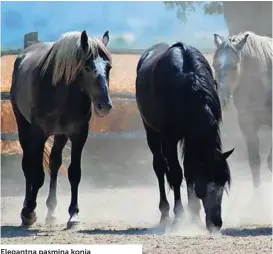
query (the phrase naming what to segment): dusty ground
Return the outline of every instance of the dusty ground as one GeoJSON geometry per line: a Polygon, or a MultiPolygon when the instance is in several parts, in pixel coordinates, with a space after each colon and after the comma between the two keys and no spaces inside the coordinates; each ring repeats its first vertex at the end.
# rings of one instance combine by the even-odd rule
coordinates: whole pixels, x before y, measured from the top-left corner
{"type": "MultiPolygon", "coordinates": [[[[80,229],[67,231],[65,228],[68,217],[67,211],[70,198],[69,184],[65,176],[60,174],[58,188],[58,205],[57,212],[58,220],[56,226],[45,226],[44,221],[46,210],[45,202],[48,189],[48,177],[39,194],[37,210],[38,220],[37,224],[29,229],[20,227],[20,212],[23,200],[24,184],[24,178],[20,166],[20,155],[2,156],[1,166],[2,185],[1,214],[1,243],[6,244],[33,243],[59,243],[77,244],[106,243],[143,243],[143,253],[235,253],[272,253],[272,187],[271,174],[265,165],[261,169],[263,184],[258,191],[253,192],[244,142],[237,125],[235,110],[231,108],[224,118],[224,146],[226,150],[235,145],[236,149],[230,161],[233,179],[232,189],[229,196],[225,195],[223,203],[223,214],[224,226],[220,235],[209,235],[204,228],[197,228],[189,224],[186,215],[184,222],[178,230],[174,231],[170,229],[164,234],[155,227],[159,219],[158,202],[158,189],[156,179],[151,166],[151,156],[144,139],[139,143],[130,140],[125,144],[117,146],[109,141],[99,147],[94,145],[92,140],[88,140],[83,156],[83,173],[79,197],[80,214],[82,223],[80,229]],[[101,150],[107,144],[107,157],[101,158],[101,150]],[[125,158],[129,161],[123,164],[125,158]]],[[[127,56],[113,55],[114,66],[111,78],[111,91],[119,91],[134,92],[135,67],[139,56],[127,56]]],[[[111,131],[134,130],[137,121],[127,121],[135,107],[126,105],[115,112],[111,119],[94,127],[93,131],[111,131]],[[125,117],[119,118],[121,111],[128,110],[125,117]]],[[[11,67],[15,57],[7,56],[2,58],[2,72],[1,91],[9,91],[11,67]]],[[[16,131],[16,126],[8,104],[2,104],[1,118],[3,130],[11,132],[16,131]]],[[[268,153],[268,134],[264,130],[260,133],[261,139],[261,151],[263,163],[268,153]]],[[[2,143],[2,149],[10,153],[18,153],[20,149],[17,142],[2,143]]],[[[183,205],[187,207],[185,183],[183,187],[183,205]]],[[[171,191],[167,196],[171,202],[173,198],[171,191]]],[[[202,221],[205,215],[201,210],[202,221]]],[[[210,61],[212,56],[207,56],[210,61]]]]}
{"type": "MultiPolygon", "coordinates": [[[[263,166],[261,171],[263,184],[257,192],[253,192],[249,167],[246,158],[244,142],[234,123],[229,122],[231,126],[235,125],[234,134],[224,140],[225,150],[233,145],[236,147],[235,153],[229,161],[232,172],[233,181],[229,197],[225,194],[223,204],[223,216],[224,224],[220,235],[209,235],[204,228],[197,228],[189,224],[186,216],[184,222],[178,230],[174,231],[170,229],[164,234],[155,227],[159,219],[158,202],[158,189],[155,176],[152,168],[151,157],[144,140],[138,143],[129,140],[125,145],[116,147],[109,140],[109,147],[103,156],[101,150],[97,150],[97,146],[93,144],[94,140],[88,140],[83,155],[83,170],[79,198],[80,215],[82,223],[79,229],[69,231],[65,230],[68,215],[67,211],[70,199],[70,190],[67,178],[60,173],[58,184],[58,200],[57,215],[59,219],[56,226],[46,226],[44,222],[46,211],[45,203],[49,185],[48,176],[44,185],[39,194],[37,210],[38,220],[36,225],[29,229],[20,227],[20,212],[23,200],[24,184],[24,178],[20,167],[21,157],[9,156],[2,156],[2,168],[1,231],[1,244],[33,243],[60,244],[139,243],[143,244],[143,253],[218,253],[258,253],[272,253],[272,188],[271,173],[264,162],[268,152],[267,138],[265,131],[261,133],[262,155],[263,166]],[[123,163],[125,158],[132,162],[123,163]]],[[[183,204],[187,208],[186,191],[184,182],[182,189],[183,204]]],[[[169,200],[172,206],[173,194],[167,190],[169,200]]],[[[201,217],[204,223],[204,214],[201,210],[201,217]]]]}
{"type": "MultiPolygon", "coordinates": [[[[185,220],[184,224],[176,231],[169,230],[164,234],[157,230],[155,226],[159,217],[157,206],[158,195],[156,186],[151,187],[115,188],[111,189],[87,190],[81,187],[80,204],[82,224],[77,230],[65,230],[66,222],[68,218],[67,209],[70,197],[63,195],[58,195],[59,204],[57,213],[59,220],[57,226],[45,226],[44,221],[46,210],[45,204],[46,196],[40,196],[37,209],[38,221],[36,225],[30,229],[25,229],[19,226],[20,222],[19,214],[24,197],[2,197],[2,224],[1,231],[2,235],[1,244],[8,244],[26,243],[33,244],[115,244],[138,243],[143,244],[144,253],[217,253],[272,253],[272,234],[271,219],[272,209],[269,201],[273,196],[269,195],[270,183],[264,184],[259,193],[254,196],[247,191],[251,188],[248,183],[237,185],[236,190],[230,194],[229,198],[225,198],[223,213],[224,225],[221,235],[209,235],[204,228],[197,228],[191,225],[185,220]]],[[[172,194],[168,197],[172,200],[172,194]]]]}

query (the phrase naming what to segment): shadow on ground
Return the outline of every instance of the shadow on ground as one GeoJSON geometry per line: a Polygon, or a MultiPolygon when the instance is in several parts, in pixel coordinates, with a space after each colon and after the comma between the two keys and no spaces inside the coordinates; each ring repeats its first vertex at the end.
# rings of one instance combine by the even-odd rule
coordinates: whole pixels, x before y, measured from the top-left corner
{"type": "MultiPolygon", "coordinates": [[[[167,232],[157,226],[156,227],[148,228],[131,228],[119,230],[111,229],[103,229],[83,230],[79,230],[78,233],[93,235],[103,234],[104,235],[150,235],[154,234],[161,235],[167,232]]],[[[241,229],[234,228],[230,228],[222,230],[221,232],[223,236],[238,237],[251,237],[264,236],[268,236],[272,235],[272,227],[258,227],[254,228],[239,228],[241,229]]]]}
{"type": "Polygon", "coordinates": [[[40,234],[40,230],[36,229],[33,229],[27,228],[23,226],[1,226],[1,238],[6,238],[23,237],[27,237],[31,236],[38,235],[39,232],[40,234]]]}
{"type": "Polygon", "coordinates": [[[96,235],[100,234],[105,235],[147,235],[156,234],[160,235],[165,233],[165,230],[161,229],[157,226],[149,228],[131,228],[119,230],[111,229],[98,229],[100,228],[89,230],[79,230],[78,233],[80,233],[92,235],[96,235]]]}
{"type": "Polygon", "coordinates": [[[236,237],[247,237],[252,236],[250,237],[263,236],[268,236],[272,235],[272,227],[256,227],[254,228],[232,228],[226,229],[222,231],[222,235],[236,237]]]}

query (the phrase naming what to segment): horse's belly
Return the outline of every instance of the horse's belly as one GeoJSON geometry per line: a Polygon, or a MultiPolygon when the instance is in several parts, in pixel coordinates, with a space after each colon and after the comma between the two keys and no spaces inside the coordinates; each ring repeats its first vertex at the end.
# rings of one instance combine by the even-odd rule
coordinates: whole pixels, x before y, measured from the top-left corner
{"type": "Polygon", "coordinates": [[[158,103],[153,99],[154,100],[150,100],[142,102],[141,103],[138,99],[138,107],[142,118],[145,123],[151,128],[161,133],[168,129],[170,129],[170,126],[172,126],[173,119],[171,118],[171,114],[169,113],[167,108],[166,105],[158,103]]]}
{"type": "Polygon", "coordinates": [[[80,123],[68,123],[64,124],[59,121],[60,120],[55,120],[48,118],[41,118],[36,120],[39,126],[43,131],[46,136],[55,135],[66,134],[68,135],[77,132],[80,126],[80,123]]]}

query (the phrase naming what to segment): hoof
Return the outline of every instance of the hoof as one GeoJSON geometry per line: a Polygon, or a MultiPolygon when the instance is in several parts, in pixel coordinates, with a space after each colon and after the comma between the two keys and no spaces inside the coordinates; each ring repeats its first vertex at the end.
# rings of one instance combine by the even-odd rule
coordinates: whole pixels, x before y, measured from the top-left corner
{"type": "Polygon", "coordinates": [[[215,234],[220,233],[221,227],[212,225],[213,224],[207,224],[206,227],[210,234],[215,234]]]}
{"type": "Polygon", "coordinates": [[[191,223],[196,226],[199,227],[204,227],[204,226],[201,220],[200,216],[196,215],[192,215],[194,216],[191,216],[191,223]]]}
{"type": "Polygon", "coordinates": [[[180,217],[175,217],[175,218],[173,222],[173,227],[176,228],[177,228],[182,225],[182,218],[180,217]]]}
{"type": "Polygon", "coordinates": [[[78,220],[78,215],[73,215],[69,220],[67,223],[67,229],[74,229],[79,227],[80,223],[79,218],[78,220]]]}
{"type": "Polygon", "coordinates": [[[212,234],[216,235],[220,234],[220,232],[221,228],[219,227],[209,226],[211,227],[207,227],[207,229],[211,235],[212,234]]]}
{"type": "Polygon", "coordinates": [[[30,213],[27,217],[23,214],[23,209],[21,213],[22,226],[26,226],[29,227],[33,225],[37,220],[37,217],[35,212],[30,213]]]}
{"type": "Polygon", "coordinates": [[[55,216],[47,216],[45,220],[45,224],[48,225],[55,225],[56,223],[57,217],[55,216]]]}
{"type": "Polygon", "coordinates": [[[171,222],[170,217],[168,216],[163,216],[165,217],[162,216],[159,223],[157,227],[157,230],[161,232],[161,233],[166,231],[169,226],[170,226],[171,222]]]}
{"type": "Polygon", "coordinates": [[[253,186],[254,190],[256,190],[260,188],[260,182],[253,182],[253,186]]]}

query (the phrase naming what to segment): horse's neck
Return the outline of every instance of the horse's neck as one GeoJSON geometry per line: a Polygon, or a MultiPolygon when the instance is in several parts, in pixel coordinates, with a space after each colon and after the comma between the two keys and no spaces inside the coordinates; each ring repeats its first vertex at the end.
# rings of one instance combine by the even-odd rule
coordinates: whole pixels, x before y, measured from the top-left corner
{"type": "Polygon", "coordinates": [[[257,69],[257,73],[251,69],[242,69],[237,82],[239,82],[233,94],[234,104],[237,110],[244,111],[251,111],[254,109],[262,108],[264,107],[268,92],[268,86],[266,78],[266,74],[260,73],[257,69]]]}

